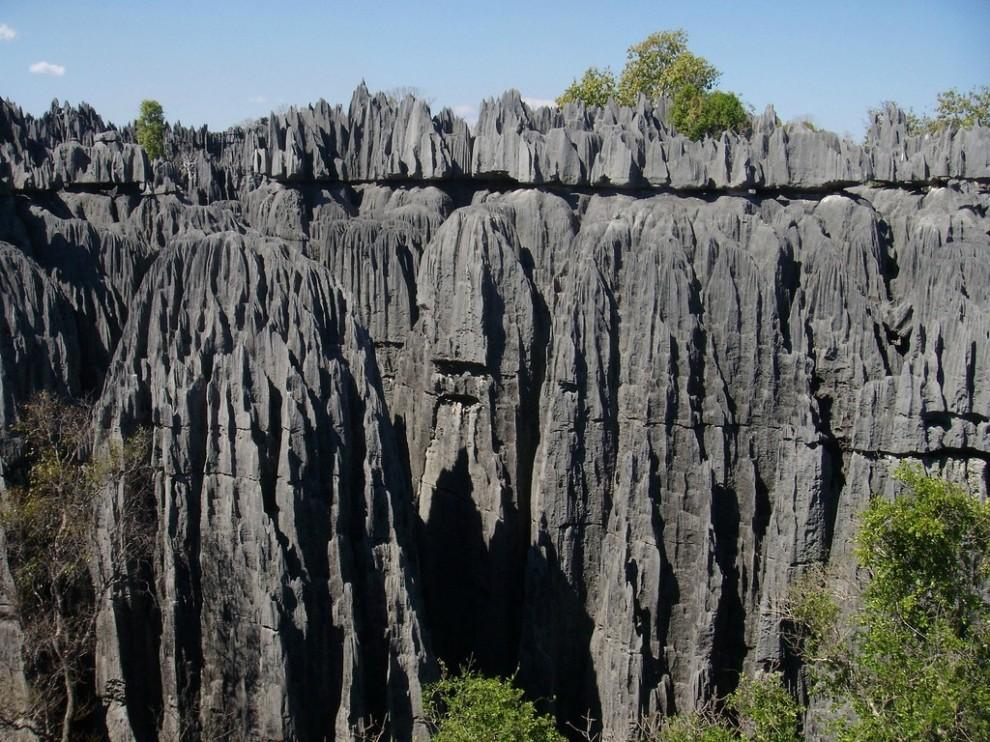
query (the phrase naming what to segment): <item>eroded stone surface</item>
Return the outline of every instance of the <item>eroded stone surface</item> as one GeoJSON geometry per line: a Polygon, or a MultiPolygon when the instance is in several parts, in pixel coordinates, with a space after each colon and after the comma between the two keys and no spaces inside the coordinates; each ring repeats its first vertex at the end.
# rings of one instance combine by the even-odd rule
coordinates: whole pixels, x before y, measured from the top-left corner
{"type": "MultiPolygon", "coordinates": [[[[822,559],[851,570],[855,518],[873,493],[894,495],[891,468],[908,458],[987,497],[990,479],[990,250],[988,129],[908,138],[900,111],[881,112],[863,145],[777,122],[771,109],[753,120],[753,134],[692,143],[670,130],[664,104],[530,110],[515,92],[484,104],[474,133],[448,111],[432,117],[423,102],[391,100],[361,88],[347,110],[321,103],[223,133],[170,129],[167,162],[127,160],[131,129],[111,130],[91,109],[56,108],[36,120],[0,103],[0,301],[3,421],[36,389],[99,393],[101,437],[152,425],[159,535],[155,571],[161,615],[120,595],[101,611],[98,681],[111,738],[170,738],[187,728],[253,739],[348,739],[361,716],[389,712],[399,739],[422,729],[420,686],[432,677],[435,658],[454,665],[473,656],[485,671],[513,672],[565,722],[592,713],[612,741],[641,713],[681,711],[733,687],[738,672],[783,661],[777,604],[796,575],[822,559]]],[[[0,631],[19,642],[8,597],[0,631]]],[[[17,679],[16,652],[6,653],[0,671],[17,679]]],[[[107,493],[104,515],[112,533],[115,493],[107,493]]]]}

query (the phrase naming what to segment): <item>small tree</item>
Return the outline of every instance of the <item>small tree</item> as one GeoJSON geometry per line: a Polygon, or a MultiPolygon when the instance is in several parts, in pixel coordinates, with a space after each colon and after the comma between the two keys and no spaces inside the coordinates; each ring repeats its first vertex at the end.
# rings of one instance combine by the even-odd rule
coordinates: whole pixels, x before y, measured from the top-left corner
{"type": "Polygon", "coordinates": [[[601,70],[595,67],[589,67],[579,80],[574,80],[556,100],[558,107],[570,102],[583,102],[587,105],[596,106],[605,106],[609,100],[616,97],[616,82],[613,74],[608,68],[601,70]]]}
{"type": "MultiPolygon", "coordinates": [[[[907,133],[913,135],[936,134],[946,128],[951,127],[959,129],[972,128],[977,126],[990,127],[990,86],[975,87],[967,93],[961,93],[954,88],[937,93],[936,111],[934,115],[923,115],[910,110],[905,113],[907,133]]],[[[881,106],[868,110],[868,117],[871,122],[890,102],[886,101],[881,106]]]]}
{"type": "Polygon", "coordinates": [[[717,712],[714,703],[710,703],[698,711],[664,718],[641,721],[632,738],[646,742],[795,742],[800,739],[801,706],[785,687],[780,674],[759,672],[754,676],[742,676],[736,690],[724,699],[724,709],[722,713],[717,712]]]}
{"type": "Polygon", "coordinates": [[[674,97],[672,112],[672,123],[677,130],[689,138],[697,140],[707,136],[715,136],[724,131],[744,132],[749,128],[749,115],[742,103],[735,94],[722,91],[707,92],[691,86],[685,86],[678,90],[674,97]]]}
{"type": "Polygon", "coordinates": [[[164,144],[165,124],[163,108],[157,100],[145,99],[140,103],[140,114],[135,124],[137,141],[145,150],[151,159],[161,157],[164,153],[164,144]]]}
{"type": "Polygon", "coordinates": [[[510,680],[481,676],[469,668],[462,668],[460,676],[450,676],[444,667],[442,679],[426,689],[429,718],[435,729],[433,742],[485,742],[499,740],[511,740],[515,742],[565,742],[565,738],[557,731],[552,717],[538,714],[532,702],[525,700],[523,691],[515,687],[510,680]]]}
{"type": "Polygon", "coordinates": [[[971,128],[977,126],[990,126],[990,87],[983,86],[974,89],[967,93],[961,93],[953,88],[938,94],[937,99],[936,116],[927,123],[930,131],[937,131],[948,126],[953,126],[959,128],[971,128]]]}
{"type": "Polygon", "coordinates": [[[741,676],[738,688],[727,698],[727,708],[737,716],[739,731],[742,739],[754,742],[795,742],[801,738],[799,732],[803,709],[784,685],[782,676],[778,673],[758,673],[755,677],[741,676]]]}
{"type": "Polygon", "coordinates": [[[693,54],[687,47],[687,35],[682,29],[654,33],[628,49],[627,62],[618,81],[609,69],[588,68],[580,80],[574,80],[557,100],[558,106],[573,101],[582,101],[588,105],[602,106],[612,97],[624,106],[634,106],[640,94],[650,99],[665,97],[672,99],[672,123],[679,132],[693,139],[716,135],[725,130],[741,132],[748,128],[750,117],[736,94],[712,90],[721,73],[704,57],[693,54]]]}
{"type": "Polygon", "coordinates": [[[894,473],[907,490],[892,502],[875,498],[865,513],[857,541],[857,556],[869,579],[862,596],[862,608],[849,619],[827,592],[833,580],[822,570],[801,584],[790,600],[791,621],[804,629],[795,645],[807,663],[817,687],[850,713],[837,720],[837,736],[843,740],[957,739],[962,740],[990,739],[990,504],[981,502],[950,482],[925,476],[920,469],[902,464],[894,473]]]}
{"type": "Polygon", "coordinates": [[[707,60],[690,52],[687,47],[687,33],[681,29],[653,33],[641,42],[630,47],[627,53],[627,62],[618,83],[619,101],[624,105],[634,105],[637,98],[641,93],[652,99],[664,96],[671,96],[684,87],[691,87],[703,91],[711,89],[720,75],[719,71],[707,60]]]}
{"type": "Polygon", "coordinates": [[[149,438],[143,432],[121,444],[109,444],[94,457],[88,407],[65,403],[44,392],[23,407],[13,431],[23,445],[24,482],[9,489],[0,509],[0,523],[6,538],[8,558],[16,592],[17,612],[25,637],[27,673],[32,693],[28,699],[0,698],[0,728],[28,728],[44,739],[71,740],[92,711],[93,669],[97,609],[102,595],[126,577],[128,566],[147,554],[151,534],[141,492],[148,484],[147,455],[149,438]],[[113,482],[124,485],[128,496],[115,534],[109,534],[117,543],[116,565],[104,577],[96,577],[97,495],[113,482]]]}

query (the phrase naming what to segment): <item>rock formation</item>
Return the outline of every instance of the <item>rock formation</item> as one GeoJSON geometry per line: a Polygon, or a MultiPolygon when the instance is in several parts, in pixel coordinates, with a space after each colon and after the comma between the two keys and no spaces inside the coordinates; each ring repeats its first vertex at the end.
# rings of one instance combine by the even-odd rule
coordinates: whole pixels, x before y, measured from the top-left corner
{"type": "MultiPolygon", "coordinates": [[[[474,132],[447,110],[433,116],[421,100],[395,101],[361,87],[346,110],[321,102],[222,133],[171,127],[164,160],[149,162],[128,128],[110,128],[89,107],[57,107],[36,119],[0,101],[0,423],[11,424],[18,405],[39,389],[97,396],[96,432],[101,441],[150,426],[157,530],[152,601],[111,594],[101,606],[96,682],[110,739],[350,739],[364,717],[389,717],[395,739],[425,736],[422,691],[438,667],[473,660],[486,672],[513,673],[565,723],[591,713],[607,740],[618,740],[642,713],[682,711],[733,688],[740,671],[791,662],[782,643],[777,605],[795,576],[828,559],[847,569],[855,518],[872,493],[891,494],[891,464],[910,458],[986,497],[990,486],[990,129],[908,136],[901,111],[880,111],[863,144],[779,122],[771,109],[753,119],[751,133],[691,142],[670,129],[663,104],[531,110],[514,91],[484,103],[474,132]]],[[[0,635],[20,642],[6,569],[0,570],[0,635]]],[[[24,679],[16,650],[0,652],[0,678],[24,679]]],[[[121,493],[108,492],[103,507],[110,534],[121,493]]]]}

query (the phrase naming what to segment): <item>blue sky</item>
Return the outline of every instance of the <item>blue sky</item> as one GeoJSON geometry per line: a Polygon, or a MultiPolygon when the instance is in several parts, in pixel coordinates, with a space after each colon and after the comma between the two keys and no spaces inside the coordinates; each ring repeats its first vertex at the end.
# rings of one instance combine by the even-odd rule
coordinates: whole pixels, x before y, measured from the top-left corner
{"type": "Polygon", "coordinates": [[[758,110],[772,102],[783,119],[809,114],[818,125],[859,136],[864,129],[866,109],[888,98],[919,110],[930,107],[938,91],[954,86],[964,90],[990,82],[990,0],[963,0],[826,2],[741,0],[663,2],[659,0],[535,0],[362,2],[170,0],[0,0],[0,92],[33,114],[46,110],[52,99],[90,102],[108,120],[121,123],[134,117],[142,97],[160,100],[169,119],[221,128],[285,104],[307,103],[321,98],[346,104],[354,87],[364,78],[373,90],[415,85],[434,100],[434,109],[447,104],[469,117],[481,100],[514,86],[531,99],[552,99],[589,65],[623,67],[627,47],[656,30],[681,27],[688,32],[692,50],[708,58],[723,72],[720,87],[736,92],[758,110]]]}

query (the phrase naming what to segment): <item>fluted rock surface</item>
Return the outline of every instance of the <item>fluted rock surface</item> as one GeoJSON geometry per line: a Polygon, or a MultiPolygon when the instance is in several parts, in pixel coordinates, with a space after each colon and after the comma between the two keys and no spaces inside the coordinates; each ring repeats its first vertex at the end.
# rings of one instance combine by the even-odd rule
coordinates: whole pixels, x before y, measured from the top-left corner
{"type": "Polygon", "coordinates": [[[642,97],[635,108],[589,107],[574,102],[561,109],[530,109],[516,90],[483,102],[474,132],[447,109],[432,117],[426,104],[409,96],[399,102],[382,94],[371,95],[363,85],[356,90],[347,111],[323,102],[304,108],[296,108],[220,134],[170,128],[165,146],[170,159],[151,163],[133,143],[133,129],[103,131],[103,122],[89,108],[54,107],[42,119],[32,119],[7,101],[0,101],[0,187],[7,191],[55,190],[66,187],[139,187],[152,194],[184,190],[198,202],[232,197],[261,176],[281,183],[462,180],[466,177],[522,184],[723,191],[796,189],[820,191],[870,182],[906,185],[953,179],[990,179],[990,128],[959,130],[949,126],[937,134],[908,135],[905,114],[891,105],[876,114],[863,145],[828,132],[781,124],[771,107],[751,120],[749,134],[726,134],[696,143],[674,132],[667,121],[665,100],[654,105],[642,97]]]}
{"type": "Polygon", "coordinates": [[[204,240],[180,239],[161,254],[145,281],[113,363],[101,404],[104,427],[128,431],[145,424],[154,430],[154,496],[159,505],[158,614],[150,617],[109,602],[98,649],[100,690],[107,695],[114,685],[143,688],[142,697],[109,706],[108,723],[112,739],[129,739],[141,700],[158,710],[160,727],[140,729],[140,734],[179,738],[187,728],[245,739],[343,739],[365,715],[390,713],[398,737],[409,737],[421,712],[420,681],[429,664],[418,620],[418,599],[406,551],[412,531],[410,499],[397,459],[370,342],[351,316],[329,273],[284,244],[222,232],[204,240]],[[140,658],[126,654],[152,619],[160,622],[159,651],[140,658]]]}
{"type": "MultiPolygon", "coordinates": [[[[873,493],[892,495],[891,467],[908,458],[987,497],[990,486],[990,130],[979,128],[913,138],[896,108],[879,112],[863,144],[778,122],[771,109],[752,120],[752,133],[691,142],[670,129],[665,104],[531,110],[514,91],[484,103],[474,132],[447,110],[432,117],[424,102],[371,94],[362,86],[346,109],[321,102],[222,133],[170,127],[165,159],[147,164],[130,149],[134,131],[109,127],[88,107],[55,107],[37,120],[0,103],[0,386],[4,424],[33,390],[97,394],[101,439],[150,425],[154,432],[155,600],[112,594],[101,608],[96,683],[111,738],[157,739],[230,733],[244,739],[350,739],[362,717],[389,715],[396,739],[422,732],[421,685],[433,678],[436,658],[454,666],[472,656],[484,671],[511,673],[565,723],[591,713],[605,740],[620,740],[640,714],[683,711],[733,688],[739,672],[783,664],[799,680],[782,640],[777,605],[795,576],[822,560],[851,571],[856,516],[873,493]]],[[[16,611],[0,605],[0,631],[17,643],[16,611]]],[[[14,651],[0,654],[0,677],[21,678],[14,651]]],[[[121,511],[118,491],[102,502],[109,533],[121,511]]],[[[113,540],[106,537],[98,570],[113,560],[113,540]]]]}

